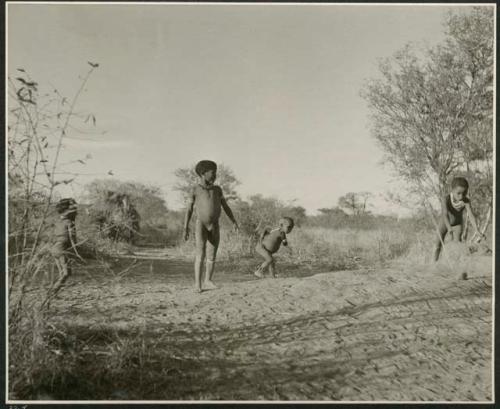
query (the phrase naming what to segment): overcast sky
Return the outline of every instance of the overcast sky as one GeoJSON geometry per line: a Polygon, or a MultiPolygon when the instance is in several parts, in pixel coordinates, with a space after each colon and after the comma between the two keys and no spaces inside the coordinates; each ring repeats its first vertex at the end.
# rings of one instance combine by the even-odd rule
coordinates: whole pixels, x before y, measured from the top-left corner
{"type": "MultiPolygon", "coordinates": [[[[242,183],[239,190],[243,197],[256,193],[275,196],[283,200],[295,200],[312,213],[318,208],[334,206],[339,196],[351,191],[370,191],[378,195],[397,187],[390,170],[379,165],[383,154],[370,136],[366,104],[358,95],[364,80],[377,74],[377,58],[391,55],[409,41],[433,43],[442,39],[442,18],[447,6],[234,5],[31,5],[9,4],[8,9],[8,69],[11,74],[19,67],[26,69],[42,85],[50,82],[66,95],[74,95],[79,83],[78,77],[88,70],[87,60],[100,63],[79,103],[79,109],[92,111],[96,115],[98,129],[107,133],[90,136],[72,133],[66,144],[65,158],[83,157],[89,152],[93,159],[81,171],[90,174],[79,178],[81,184],[98,176],[155,183],[161,187],[171,208],[180,207],[179,195],[171,189],[175,183],[173,171],[202,159],[211,159],[230,166],[242,183]],[[115,176],[106,176],[111,169],[115,176]]],[[[374,211],[398,210],[377,199],[374,211]]]]}

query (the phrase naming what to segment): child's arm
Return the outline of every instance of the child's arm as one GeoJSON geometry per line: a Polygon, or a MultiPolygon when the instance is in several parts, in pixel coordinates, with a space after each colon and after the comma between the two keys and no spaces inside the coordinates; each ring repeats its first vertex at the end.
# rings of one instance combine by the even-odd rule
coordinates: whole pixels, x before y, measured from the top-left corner
{"type": "Polygon", "coordinates": [[[188,241],[189,235],[189,225],[192,215],[194,207],[195,201],[195,194],[194,189],[193,191],[189,198],[187,210],[184,222],[184,240],[188,241]]]}
{"type": "Polygon", "coordinates": [[[269,234],[269,230],[270,229],[266,228],[265,229],[264,228],[259,236],[259,243],[262,243],[263,240],[266,235],[269,234]]]}
{"type": "Polygon", "coordinates": [[[281,233],[282,243],[283,245],[287,250],[289,254],[292,254],[292,250],[289,245],[286,234],[283,232],[281,233]]]}
{"type": "Polygon", "coordinates": [[[232,222],[233,223],[236,230],[239,230],[239,227],[235,219],[231,209],[227,203],[226,198],[225,200],[224,196],[221,196],[221,204],[224,210],[228,217],[232,222]]]}

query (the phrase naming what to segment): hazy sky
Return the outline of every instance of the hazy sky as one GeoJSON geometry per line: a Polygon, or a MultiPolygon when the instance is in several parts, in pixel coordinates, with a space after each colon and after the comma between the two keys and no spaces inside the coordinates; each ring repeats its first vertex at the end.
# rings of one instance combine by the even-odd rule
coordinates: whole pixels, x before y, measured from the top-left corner
{"type": "MultiPolygon", "coordinates": [[[[349,191],[369,191],[379,194],[395,187],[390,171],[378,165],[383,155],[369,134],[366,103],[358,95],[365,78],[377,75],[377,58],[390,55],[410,41],[432,43],[442,39],[442,16],[447,7],[424,6],[242,5],[27,5],[9,4],[8,9],[8,69],[12,75],[17,67],[24,67],[42,85],[50,82],[66,95],[73,96],[78,86],[78,77],[88,70],[87,60],[100,63],[79,103],[79,109],[95,112],[99,131],[107,132],[90,136],[73,133],[69,136],[92,139],[70,139],[66,144],[65,159],[92,154],[93,159],[80,171],[91,174],[78,179],[81,184],[112,170],[115,178],[155,183],[165,191],[168,205],[174,209],[180,206],[177,193],[172,191],[175,169],[193,164],[200,159],[212,159],[230,166],[242,182],[239,191],[243,197],[255,193],[275,196],[283,200],[297,199],[309,212],[336,204],[338,197],[349,191]]],[[[390,207],[378,199],[376,211],[387,211],[390,207]]]]}

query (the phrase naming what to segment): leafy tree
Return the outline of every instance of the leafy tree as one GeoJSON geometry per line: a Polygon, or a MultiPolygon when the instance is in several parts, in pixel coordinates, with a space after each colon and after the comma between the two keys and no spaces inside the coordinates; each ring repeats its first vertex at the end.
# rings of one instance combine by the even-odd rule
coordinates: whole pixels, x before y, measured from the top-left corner
{"type": "Polygon", "coordinates": [[[304,207],[300,206],[291,206],[286,209],[284,216],[288,216],[293,218],[295,222],[295,225],[300,227],[306,220],[307,219],[306,210],[304,207]]]}
{"type": "Polygon", "coordinates": [[[366,214],[368,212],[367,208],[368,204],[368,200],[373,196],[372,193],[368,192],[357,192],[359,199],[360,197],[361,207],[361,212],[362,214],[366,214]]]}
{"type": "Polygon", "coordinates": [[[408,184],[409,190],[424,195],[443,196],[450,178],[457,174],[464,174],[476,184],[471,187],[482,186],[483,199],[491,203],[492,192],[483,186],[492,186],[492,173],[493,85],[494,9],[490,7],[474,7],[469,13],[457,12],[448,14],[444,21],[446,38],[443,43],[419,52],[414,46],[408,45],[389,58],[383,59],[379,66],[381,78],[368,80],[361,94],[367,102],[371,112],[372,133],[385,152],[385,159],[408,184]]]}
{"type": "Polygon", "coordinates": [[[98,226],[100,232],[106,237],[108,237],[115,241],[120,241],[132,243],[134,242],[140,229],[140,216],[135,207],[130,201],[130,196],[127,194],[108,191],[97,202],[92,204],[90,211],[93,220],[98,226]]]}
{"type": "Polygon", "coordinates": [[[160,188],[156,186],[148,185],[137,182],[126,182],[109,179],[101,179],[93,181],[85,186],[85,192],[83,200],[88,210],[89,221],[84,217],[80,219],[83,224],[90,228],[94,225],[98,227],[102,234],[117,241],[137,242],[138,239],[149,241],[155,236],[155,241],[162,242],[167,241],[164,237],[165,229],[169,223],[168,210],[160,188]]]}
{"type": "Polygon", "coordinates": [[[84,199],[89,204],[96,204],[105,200],[109,192],[117,194],[127,195],[140,216],[143,223],[151,225],[160,225],[164,224],[166,215],[168,210],[162,191],[158,186],[148,185],[138,182],[126,182],[110,179],[97,179],[86,185],[84,199]]]}
{"type": "Polygon", "coordinates": [[[338,200],[338,205],[340,209],[345,209],[352,215],[358,216],[363,215],[367,213],[367,207],[368,199],[373,195],[369,192],[350,192],[345,195],[340,197],[338,200]]]}
{"type": "MultiPolygon", "coordinates": [[[[238,198],[236,188],[240,183],[231,168],[222,164],[218,166],[216,184],[220,186],[227,200],[234,200],[238,198]]],[[[199,178],[194,169],[195,165],[184,168],[180,168],[175,171],[174,174],[178,179],[177,183],[173,189],[180,192],[184,201],[186,202],[192,192],[193,187],[197,184],[199,178]]]]}
{"type": "Polygon", "coordinates": [[[338,200],[338,204],[339,208],[344,209],[346,209],[349,213],[353,215],[357,214],[358,208],[358,201],[355,193],[351,192],[341,196],[338,200]]]}

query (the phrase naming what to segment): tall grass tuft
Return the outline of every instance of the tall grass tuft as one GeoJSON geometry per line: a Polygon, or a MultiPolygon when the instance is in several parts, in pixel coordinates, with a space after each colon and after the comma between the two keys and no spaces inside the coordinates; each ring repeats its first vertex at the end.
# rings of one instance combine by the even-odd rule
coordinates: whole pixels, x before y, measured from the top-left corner
{"type": "Polygon", "coordinates": [[[50,300],[56,295],[59,275],[54,266],[54,258],[50,252],[55,220],[54,203],[59,199],[56,187],[62,185],[70,185],[76,177],[60,168],[64,143],[75,121],[81,121],[80,126],[96,122],[93,115],[85,115],[76,111],[76,104],[97,65],[93,64],[82,79],[73,99],[64,98],[56,88],[43,93],[40,85],[22,68],[17,69],[16,78],[8,77],[8,145],[9,215],[8,250],[8,288],[9,384],[10,390],[32,388],[39,382],[39,371],[46,365],[49,358],[43,336],[49,315],[50,300]]]}

